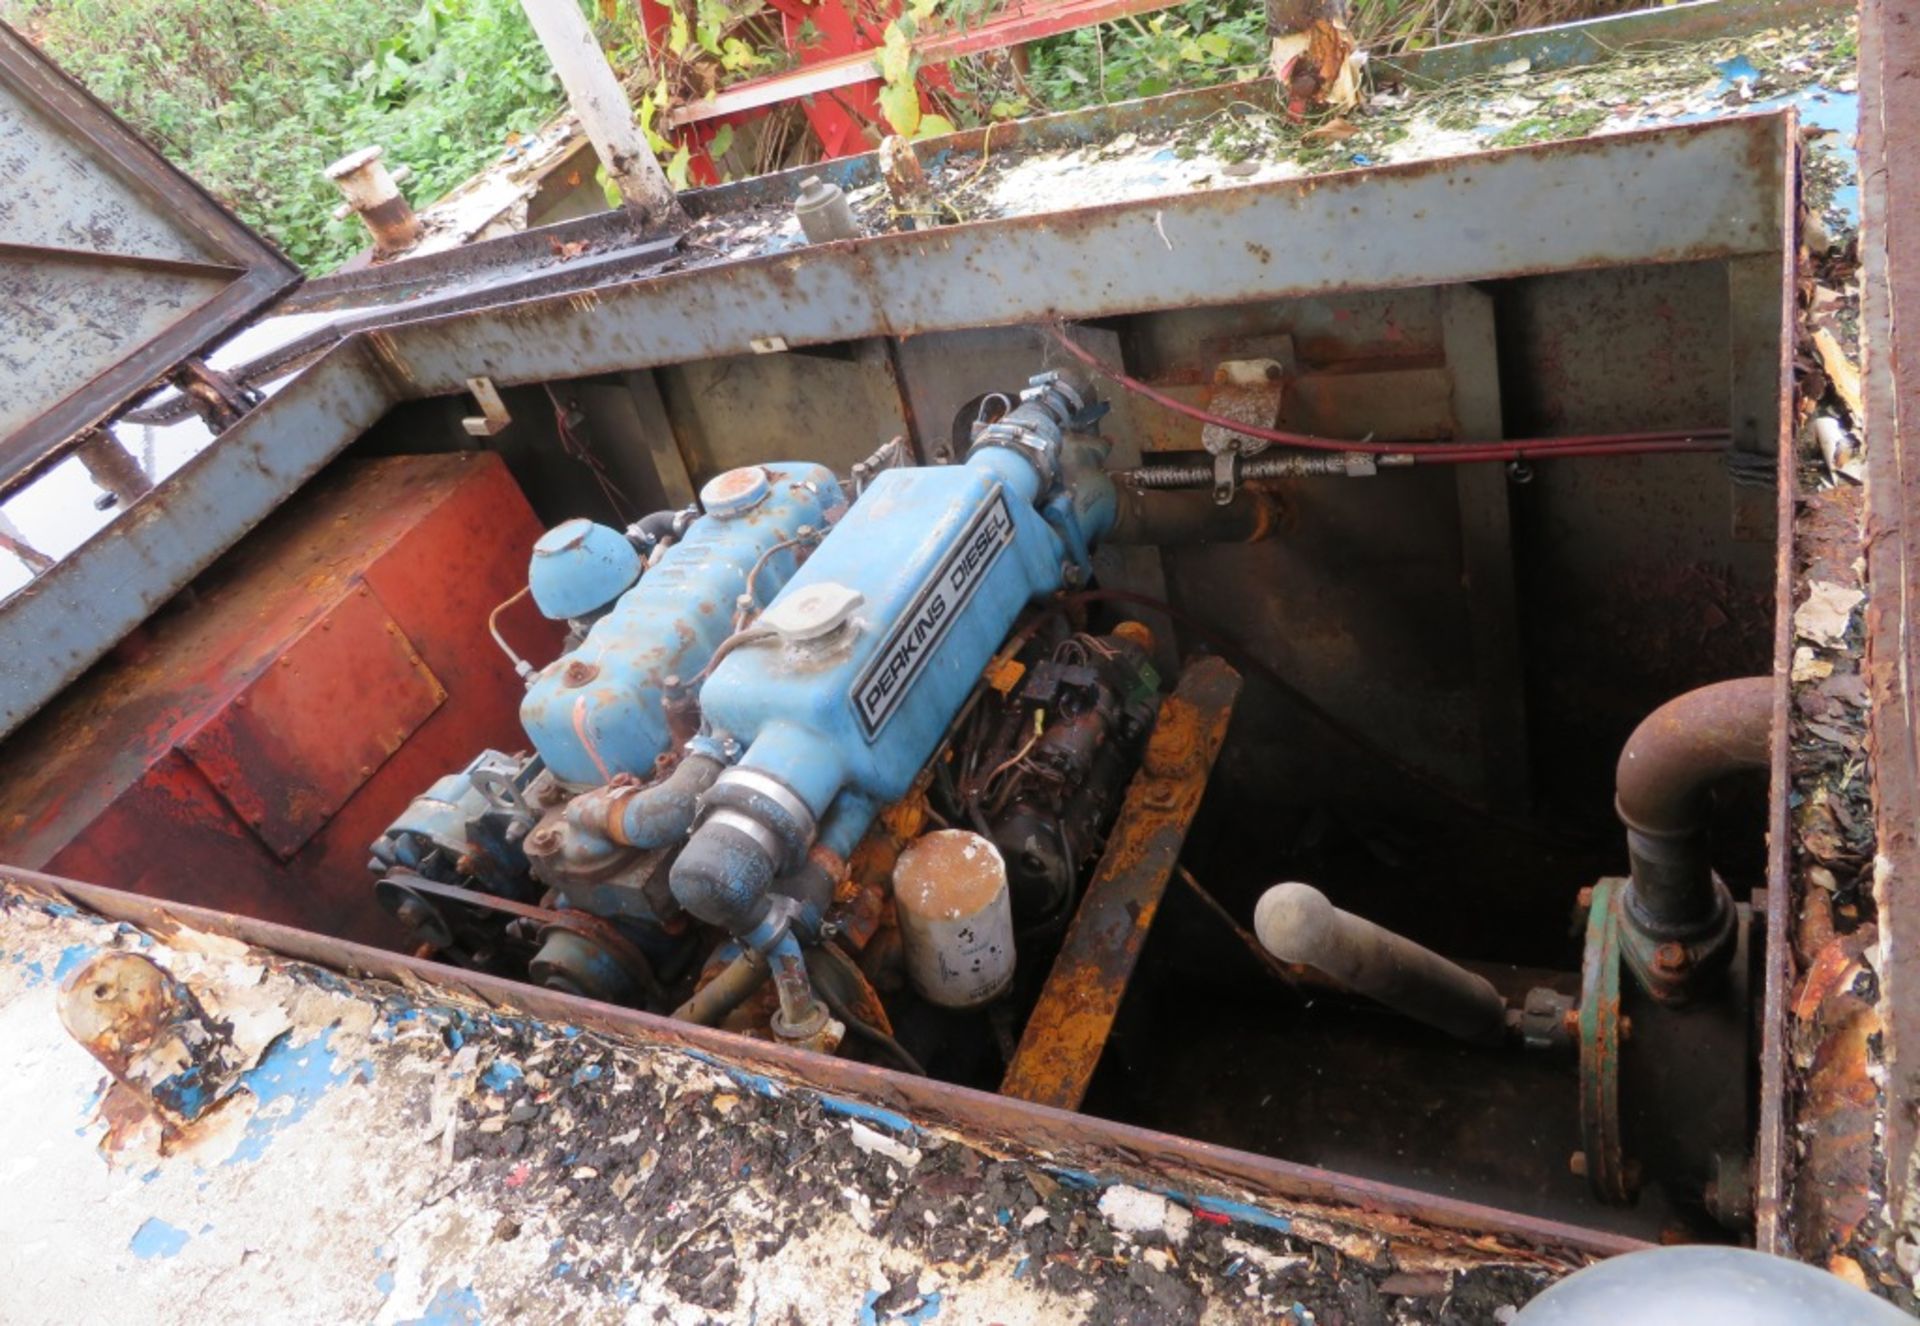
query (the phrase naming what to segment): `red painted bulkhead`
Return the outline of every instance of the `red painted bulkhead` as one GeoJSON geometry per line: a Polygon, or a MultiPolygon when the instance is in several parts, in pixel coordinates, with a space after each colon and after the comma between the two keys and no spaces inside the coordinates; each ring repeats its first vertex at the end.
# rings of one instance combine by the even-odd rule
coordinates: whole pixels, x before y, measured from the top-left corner
{"type": "MultiPolygon", "coordinates": [[[[403,944],[404,933],[376,907],[366,866],[370,845],[412,798],[488,746],[513,752],[526,746],[516,715],[523,686],[487,632],[487,613],[525,584],[526,556],[542,528],[502,462],[490,454],[382,458],[339,466],[286,506],[0,749],[0,860],[387,946],[403,944]]],[[[503,634],[540,663],[558,652],[561,631],[522,601],[501,615],[503,634]]]]}

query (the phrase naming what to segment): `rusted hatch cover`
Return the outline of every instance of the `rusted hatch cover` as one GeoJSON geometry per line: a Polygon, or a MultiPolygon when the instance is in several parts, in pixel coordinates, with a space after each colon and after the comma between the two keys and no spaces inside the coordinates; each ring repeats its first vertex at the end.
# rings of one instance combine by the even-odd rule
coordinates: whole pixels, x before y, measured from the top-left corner
{"type": "Polygon", "coordinates": [[[300,278],[289,263],[5,25],[0,23],[0,491],[21,478],[300,278]]]}

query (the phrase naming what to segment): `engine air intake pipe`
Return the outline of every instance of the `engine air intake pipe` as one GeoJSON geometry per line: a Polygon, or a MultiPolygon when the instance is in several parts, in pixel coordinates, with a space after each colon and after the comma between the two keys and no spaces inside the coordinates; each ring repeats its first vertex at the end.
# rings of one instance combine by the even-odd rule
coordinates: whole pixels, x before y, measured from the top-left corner
{"type": "Polygon", "coordinates": [[[1678,996],[1691,977],[1728,955],[1734,928],[1732,897],[1712,873],[1709,834],[1710,790],[1727,775],[1769,767],[1775,680],[1762,676],[1720,682],[1685,693],[1659,707],[1638,725],[1621,752],[1616,773],[1616,810],[1626,830],[1631,882],[1624,896],[1622,919],[1629,931],[1626,953],[1629,963],[1656,994],[1678,996]]]}
{"type": "Polygon", "coordinates": [[[1397,1012],[1469,1042],[1497,1046],[1507,1037],[1507,1003],[1488,980],[1389,930],[1335,907],[1320,891],[1304,883],[1288,882],[1271,887],[1257,902],[1253,926],[1261,945],[1280,961],[1310,966],[1355,993],[1367,996],[1397,1012]]]}

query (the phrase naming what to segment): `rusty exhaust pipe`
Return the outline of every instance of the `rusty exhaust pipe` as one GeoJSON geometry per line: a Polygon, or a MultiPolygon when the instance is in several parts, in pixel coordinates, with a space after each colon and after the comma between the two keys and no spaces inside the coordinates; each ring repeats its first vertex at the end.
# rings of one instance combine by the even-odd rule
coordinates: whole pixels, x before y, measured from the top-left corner
{"type": "Polygon", "coordinates": [[[1616,773],[1616,810],[1626,830],[1631,880],[1624,894],[1622,918],[1630,932],[1625,948],[1629,963],[1658,999],[1682,999],[1696,978],[1729,956],[1734,932],[1733,903],[1726,886],[1712,874],[1708,831],[1711,788],[1729,774],[1769,767],[1774,679],[1762,676],[1725,681],[1690,691],[1659,707],[1638,725],[1621,752],[1616,773]]]}

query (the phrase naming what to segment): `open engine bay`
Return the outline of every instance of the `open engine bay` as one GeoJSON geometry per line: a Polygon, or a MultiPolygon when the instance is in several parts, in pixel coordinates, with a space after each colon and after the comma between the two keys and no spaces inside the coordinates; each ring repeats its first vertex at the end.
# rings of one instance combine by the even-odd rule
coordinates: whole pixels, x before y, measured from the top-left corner
{"type": "MultiPolygon", "coordinates": [[[[262,330],[265,396],[183,475],[206,490],[281,466],[295,492],[9,732],[0,818],[8,863],[340,942],[345,969],[470,976],[501,1002],[554,998],[752,1065],[762,1051],[964,1117],[991,1109],[1002,1136],[1090,1127],[1110,1150],[1169,1134],[1197,1168],[1408,1220],[1648,1240],[1782,1244],[1788,631],[1780,604],[1792,552],[1794,120],[1763,112],[1521,149],[823,243],[615,280],[561,265],[489,304],[393,269],[305,287],[283,315],[351,321],[378,301],[426,306],[296,355],[305,326],[262,330]]],[[[242,507],[227,497],[193,508],[187,539],[242,507]]],[[[521,250],[472,282],[527,280],[521,250]]],[[[10,601],[27,627],[54,602],[39,590],[10,601]]],[[[743,208],[799,181],[752,181],[743,208]]]]}

